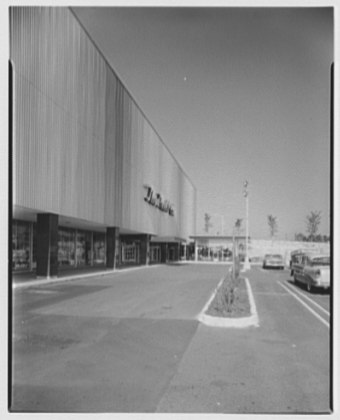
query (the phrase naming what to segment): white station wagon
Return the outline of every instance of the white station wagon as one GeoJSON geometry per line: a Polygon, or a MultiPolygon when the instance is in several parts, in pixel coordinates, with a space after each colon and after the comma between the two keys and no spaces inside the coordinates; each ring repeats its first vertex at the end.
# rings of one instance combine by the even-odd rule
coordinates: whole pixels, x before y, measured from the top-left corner
{"type": "Polygon", "coordinates": [[[307,289],[310,293],[314,288],[321,288],[328,289],[330,286],[330,256],[325,254],[303,253],[297,262],[293,263],[292,268],[292,273],[295,282],[300,282],[306,284],[307,289]]]}

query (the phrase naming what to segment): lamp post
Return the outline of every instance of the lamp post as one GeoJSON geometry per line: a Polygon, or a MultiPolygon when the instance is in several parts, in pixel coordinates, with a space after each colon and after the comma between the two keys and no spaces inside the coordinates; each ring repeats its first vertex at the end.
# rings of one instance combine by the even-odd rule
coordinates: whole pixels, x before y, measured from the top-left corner
{"type": "Polygon", "coordinates": [[[244,271],[248,270],[251,268],[250,266],[248,248],[249,227],[249,222],[248,218],[249,212],[249,198],[248,185],[248,181],[246,180],[243,185],[243,194],[245,198],[246,206],[246,236],[245,240],[246,248],[246,253],[243,268],[244,271]]]}

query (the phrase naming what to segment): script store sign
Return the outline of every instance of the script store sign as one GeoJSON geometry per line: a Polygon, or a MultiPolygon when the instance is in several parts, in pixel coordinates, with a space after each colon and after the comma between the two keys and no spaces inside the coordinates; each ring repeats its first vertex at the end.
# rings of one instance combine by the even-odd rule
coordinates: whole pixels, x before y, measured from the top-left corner
{"type": "Polygon", "coordinates": [[[144,201],[153,206],[161,211],[166,213],[170,215],[170,216],[174,216],[174,207],[172,203],[168,200],[163,198],[161,194],[154,191],[152,187],[148,185],[143,185],[146,190],[146,194],[144,197],[144,201]]]}

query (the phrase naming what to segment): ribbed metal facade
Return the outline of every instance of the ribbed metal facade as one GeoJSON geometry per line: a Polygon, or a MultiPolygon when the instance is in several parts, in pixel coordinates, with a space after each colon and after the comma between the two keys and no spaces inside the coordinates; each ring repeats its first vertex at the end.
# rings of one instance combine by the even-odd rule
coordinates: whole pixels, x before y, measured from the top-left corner
{"type": "Polygon", "coordinates": [[[14,204],[38,212],[49,212],[106,226],[117,226],[124,229],[163,236],[187,237],[195,232],[196,191],[192,184],[101,54],[68,8],[58,7],[12,7],[10,11],[10,57],[14,71],[14,143],[13,178],[14,204]],[[171,216],[144,202],[145,191],[144,184],[150,185],[173,203],[175,208],[175,217],[171,216]]]}

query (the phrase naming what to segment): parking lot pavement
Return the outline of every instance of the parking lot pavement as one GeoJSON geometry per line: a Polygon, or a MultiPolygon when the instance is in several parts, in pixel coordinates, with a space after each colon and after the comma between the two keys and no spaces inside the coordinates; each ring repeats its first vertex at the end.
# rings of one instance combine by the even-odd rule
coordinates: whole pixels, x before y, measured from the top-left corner
{"type": "Polygon", "coordinates": [[[14,291],[13,321],[12,406],[13,411],[82,412],[153,412],[176,370],[177,366],[196,331],[198,325],[197,316],[225,271],[224,267],[199,267],[191,266],[169,266],[124,273],[118,276],[97,277],[21,289],[14,291]]]}
{"type": "Polygon", "coordinates": [[[221,266],[171,265],[133,271],[126,271],[108,276],[102,276],[79,279],[72,281],[47,284],[26,289],[15,291],[15,312],[19,317],[23,310],[40,315],[80,316],[93,317],[134,318],[132,317],[157,318],[195,319],[219,281],[226,273],[227,267],[221,266]]]}
{"type": "Polygon", "coordinates": [[[215,328],[200,325],[182,359],[176,373],[157,407],[157,412],[208,413],[265,413],[270,414],[319,413],[330,413],[330,351],[329,330],[288,293],[279,286],[277,280],[285,281],[287,276],[286,272],[274,272],[265,277],[259,269],[252,269],[247,275],[251,284],[258,311],[260,324],[259,328],[236,329],[232,328],[227,329],[215,328]]]}
{"type": "Polygon", "coordinates": [[[38,322],[37,329],[31,330],[28,336],[22,336],[16,339],[15,348],[13,398],[13,411],[82,412],[154,412],[159,399],[164,392],[197,327],[197,321],[164,320],[124,319],[73,317],[64,318],[62,328],[60,324],[60,317],[48,316],[42,321],[38,322]],[[49,326],[47,330],[45,323],[49,326]]]}
{"type": "Polygon", "coordinates": [[[277,283],[286,280],[287,273],[279,271],[265,276],[257,267],[247,273],[256,303],[260,324],[259,328],[231,329],[209,327],[198,323],[197,317],[221,278],[225,273],[226,267],[209,265],[188,265],[184,266],[167,266],[128,273],[113,277],[107,276],[48,285],[15,291],[14,317],[12,409],[16,411],[78,412],[239,413],[329,413],[330,387],[329,331],[277,283]]]}

